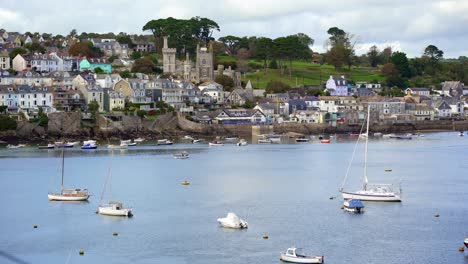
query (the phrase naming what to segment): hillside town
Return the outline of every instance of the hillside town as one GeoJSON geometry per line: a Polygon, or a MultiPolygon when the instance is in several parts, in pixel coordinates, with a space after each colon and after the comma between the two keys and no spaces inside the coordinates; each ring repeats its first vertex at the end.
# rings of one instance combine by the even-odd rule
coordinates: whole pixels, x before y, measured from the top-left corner
{"type": "MultiPolygon", "coordinates": [[[[99,113],[107,118],[129,115],[139,116],[143,118],[156,118],[159,114],[173,111],[181,113],[189,120],[204,124],[258,124],[291,123],[327,124],[333,126],[340,123],[354,125],[362,123],[367,107],[371,107],[372,117],[375,121],[402,123],[433,120],[465,120],[468,115],[468,87],[458,80],[446,80],[437,87],[407,87],[402,96],[383,96],[382,92],[391,88],[376,82],[350,82],[347,76],[330,76],[319,85],[299,85],[281,93],[273,93],[254,85],[254,81],[247,78],[244,73],[233,69],[230,65],[215,64],[212,43],[205,45],[198,44],[194,58],[187,52],[182,60],[177,54],[183,52],[169,45],[168,37],[165,37],[160,52],[153,41],[132,40],[132,46],[120,43],[115,39],[91,38],[87,40],[103,55],[96,58],[69,55],[69,47],[81,41],[73,36],[45,39],[40,35],[24,34],[2,30],[0,34],[0,105],[5,108],[3,112],[18,121],[37,121],[40,116],[56,112],[80,111],[85,119],[91,113],[99,113]],[[135,61],[131,54],[140,53],[161,53],[160,74],[150,74],[132,71],[135,61]],[[226,76],[232,79],[234,85],[228,89],[216,81],[216,76],[226,76]],[[18,53],[11,59],[11,52],[17,48],[36,46],[35,52],[18,53]]],[[[311,56],[310,63],[314,63],[311,56]]]]}

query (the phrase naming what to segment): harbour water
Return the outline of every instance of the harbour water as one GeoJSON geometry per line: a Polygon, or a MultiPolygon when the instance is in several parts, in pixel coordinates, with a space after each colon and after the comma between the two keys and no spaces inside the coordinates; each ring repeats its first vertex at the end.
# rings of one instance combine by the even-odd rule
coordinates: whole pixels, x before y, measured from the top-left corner
{"type": "MultiPolygon", "coordinates": [[[[279,263],[279,253],[291,246],[301,247],[310,253],[324,255],[326,263],[468,263],[468,253],[457,252],[468,232],[468,139],[453,133],[434,133],[412,140],[370,140],[368,174],[371,182],[401,182],[403,203],[365,203],[366,211],[361,215],[347,214],[340,209],[342,201],[338,193],[354,147],[354,140],[333,141],[329,144],[312,143],[294,144],[209,147],[205,144],[177,144],[170,146],[143,145],[125,150],[114,150],[114,154],[104,148],[93,151],[84,151],[77,148],[66,151],[65,170],[65,187],[88,188],[92,194],[88,203],[52,202],[47,200],[47,192],[60,189],[60,150],[39,150],[34,148],[0,149],[0,209],[0,263],[13,263],[13,257],[28,263],[232,263],[279,263]],[[109,167],[112,169],[111,187],[104,200],[117,200],[134,209],[134,218],[117,218],[95,214],[109,167]],[[243,230],[231,230],[220,228],[215,220],[231,211],[247,220],[250,228],[243,230]],[[187,160],[174,160],[171,155],[184,149],[191,155],[187,160]],[[189,187],[179,184],[185,180],[190,181],[189,187]],[[391,168],[393,172],[384,172],[385,168],[391,168]],[[82,248],[84,255],[77,254],[82,248]]],[[[363,161],[363,146],[359,146],[345,189],[356,190],[361,184],[363,161]]]]}

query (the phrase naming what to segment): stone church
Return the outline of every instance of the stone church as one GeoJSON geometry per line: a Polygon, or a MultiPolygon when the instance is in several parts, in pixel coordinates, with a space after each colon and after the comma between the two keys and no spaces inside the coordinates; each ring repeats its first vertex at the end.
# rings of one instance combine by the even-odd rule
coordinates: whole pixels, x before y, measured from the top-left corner
{"type": "Polygon", "coordinates": [[[214,80],[214,69],[213,64],[214,62],[212,46],[210,45],[209,49],[205,47],[201,47],[197,44],[196,55],[196,60],[194,64],[191,60],[187,52],[185,61],[181,61],[176,59],[176,55],[177,51],[175,48],[169,48],[168,45],[167,37],[164,37],[164,43],[162,51],[163,59],[163,73],[175,75],[182,76],[185,81],[193,82],[198,83],[214,80]]]}

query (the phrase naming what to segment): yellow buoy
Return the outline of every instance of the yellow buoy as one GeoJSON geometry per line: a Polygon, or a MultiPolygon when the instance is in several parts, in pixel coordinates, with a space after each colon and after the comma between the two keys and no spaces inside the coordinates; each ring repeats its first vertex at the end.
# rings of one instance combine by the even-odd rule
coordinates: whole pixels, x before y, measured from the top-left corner
{"type": "Polygon", "coordinates": [[[80,255],[84,255],[84,250],[80,250],[79,253],[80,255]]]}
{"type": "Polygon", "coordinates": [[[180,184],[184,185],[189,185],[191,184],[187,181],[185,181],[180,184]]]}
{"type": "Polygon", "coordinates": [[[464,252],[464,247],[462,245],[460,248],[459,246],[459,251],[462,252],[464,252]]]}
{"type": "Polygon", "coordinates": [[[114,231],[113,236],[118,236],[118,234],[119,233],[115,232],[114,231]]]}
{"type": "Polygon", "coordinates": [[[38,225],[34,225],[33,228],[38,228],[38,225]]]}
{"type": "Polygon", "coordinates": [[[262,238],[264,239],[268,239],[270,237],[267,235],[263,235],[262,238]]]}
{"type": "Polygon", "coordinates": [[[434,217],[440,217],[440,215],[439,214],[435,214],[434,217]]]}

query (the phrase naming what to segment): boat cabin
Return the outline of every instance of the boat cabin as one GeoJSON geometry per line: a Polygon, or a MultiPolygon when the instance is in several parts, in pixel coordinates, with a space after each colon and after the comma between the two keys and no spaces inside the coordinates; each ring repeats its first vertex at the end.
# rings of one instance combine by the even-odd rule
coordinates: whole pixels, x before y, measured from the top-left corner
{"type": "Polygon", "coordinates": [[[123,208],[123,204],[120,202],[116,202],[110,201],[109,204],[110,205],[112,206],[114,210],[121,210],[123,208]]]}

